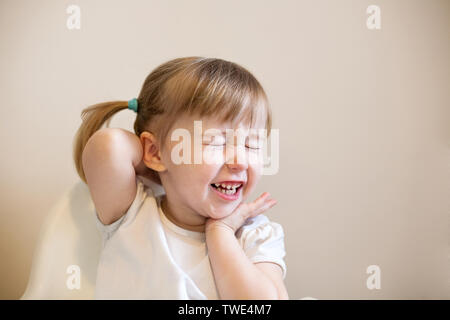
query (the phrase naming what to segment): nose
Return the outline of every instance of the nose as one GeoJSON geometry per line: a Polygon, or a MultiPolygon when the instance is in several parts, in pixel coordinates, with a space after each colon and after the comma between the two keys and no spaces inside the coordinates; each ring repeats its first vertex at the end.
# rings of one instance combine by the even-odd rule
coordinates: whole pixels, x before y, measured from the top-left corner
{"type": "Polygon", "coordinates": [[[248,156],[245,149],[245,146],[241,145],[231,145],[226,147],[226,164],[228,168],[234,171],[242,171],[247,170],[248,166],[248,156]]]}

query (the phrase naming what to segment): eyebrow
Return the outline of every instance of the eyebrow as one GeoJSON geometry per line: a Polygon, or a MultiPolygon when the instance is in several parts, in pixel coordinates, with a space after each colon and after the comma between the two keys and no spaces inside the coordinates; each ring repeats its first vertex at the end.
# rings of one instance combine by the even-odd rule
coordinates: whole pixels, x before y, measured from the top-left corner
{"type": "Polygon", "coordinates": [[[221,130],[221,131],[218,129],[213,128],[208,128],[210,129],[206,129],[204,132],[205,135],[213,135],[219,133],[226,134],[226,130],[221,130]],[[211,129],[215,129],[214,131],[211,129]]]}
{"type": "MultiPolygon", "coordinates": [[[[209,130],[208,128],[203,134],[203,135],[207,137],[217,135],[217,133],[221,133],[221,134],[226,136],[226,128],[225,130],[221,130],[217,129],[213,132],[205,132],[209,130]]],[[[251,138],[259,138],[263,139],[266,137],[263,135],[258,134],[260,133],[250,132],[249,133],[248,137],[251,138]]],[[[211,128],[209,129],[213,129],[215,128],[211,128]]],[[[230,129],[233,130],[235,129],[230,129]]]]}
{"type": "MultiPolygon", "coordinates": [[[[217,128],[208,128],[203,131],[205,132],[211,130],[213,130],[217,132],[217,131],[221,133],[226,133],[226,130],[238,130],[240,129],[236,129],[230,128],[221,130],[217,128]]],[[[257,131],[262,130],[266,130],[263,128],[261,129],[253,129],[253,131],[255,130],[257,131]]],[[[252,129],[248,129],[246,130],[252,131],[252,129]]]]}

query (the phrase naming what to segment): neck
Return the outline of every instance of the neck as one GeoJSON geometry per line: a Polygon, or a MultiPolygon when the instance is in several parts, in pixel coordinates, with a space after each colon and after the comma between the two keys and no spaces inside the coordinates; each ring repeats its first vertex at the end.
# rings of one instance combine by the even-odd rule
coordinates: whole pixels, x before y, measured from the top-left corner
{"type": "Polygon", "coordinates": [[[181,209],[178,210],[172,206],[167,199],[167,195],[163,195],[161,199],[161,207],[163,212],[168,219],[173,223],[178,226],[182,228],[190,231],[201,232],[205,232],[205,226],[206,218],[200,215],[195,213],[189,215],[189,210],[185,210],[181,209]]]}

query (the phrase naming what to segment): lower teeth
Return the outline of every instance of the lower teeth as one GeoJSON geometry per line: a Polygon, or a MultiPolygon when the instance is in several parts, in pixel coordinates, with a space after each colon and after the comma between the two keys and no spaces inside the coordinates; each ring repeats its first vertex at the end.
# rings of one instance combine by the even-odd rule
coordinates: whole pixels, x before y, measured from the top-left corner
{"type": "Polygon", "coordinates": [[[222,188],[218,187],[215,189],[224,194],[231,195],[235,194],[237,191],[238,190],[234,189],[229,190],[231,189],[226,190],[222,188]]]}

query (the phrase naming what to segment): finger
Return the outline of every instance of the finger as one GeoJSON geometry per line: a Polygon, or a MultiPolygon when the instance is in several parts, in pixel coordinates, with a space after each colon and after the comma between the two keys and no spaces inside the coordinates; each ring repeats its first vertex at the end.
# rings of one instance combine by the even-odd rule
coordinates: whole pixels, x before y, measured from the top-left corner
{"type": "Polygon", "coordinates": [[[278,201],[274,199],[270,199],[272,200],[267,201],[264,205],[257,209],[253,212],[251,213],[250,217],[254,217],[269,209],[274,206],[277,202],[278,201]]]}
{"type": "MultiPolygon", "coordinates": [[[[256,199],[252,202],[246,203],[241,203],[236,210],[240,213],[237,213],[242,216],[246,219],[249,217],[256,215],[259,209],[263,207],[268,201],[272,200],[269,193],[265,192],[262,194],[256,199]]],[[[267,208],[263,210],[264,212],[267,208]]]]}
{"type": "MultiPolygon", "coordinates": [[[[253,216],[263,211],[259,211],[259,210],[268,204],[272,200],[269,193],[265,192],[263,194],[254,201],[248,204],[247,209],[247,213],[246,211],[247,216],[253,216]]],[[[266,209],[262,210],[265,211],[266,209]]]]}
{"type": "Polygon", "coordinates": [[[250,213],[256,210],[262,206],[264,205],[265,201],[269,198],[270,194],[266,192],[265,192],[262,194],[256,199],[252,202],[248,203],[247,210],[248,208],[248,213],[250,213]]]}

